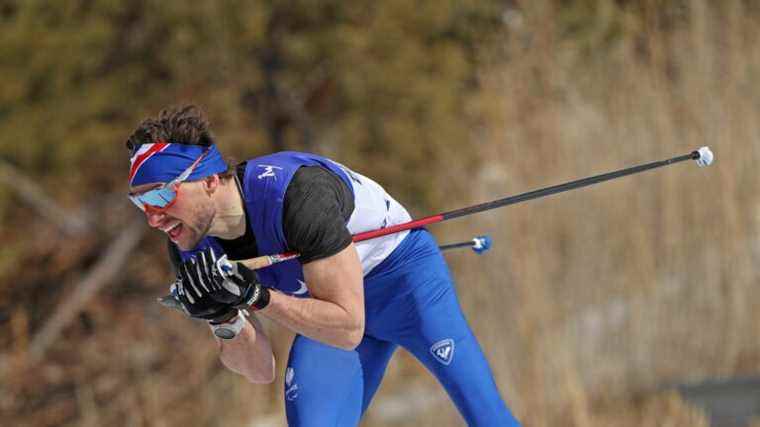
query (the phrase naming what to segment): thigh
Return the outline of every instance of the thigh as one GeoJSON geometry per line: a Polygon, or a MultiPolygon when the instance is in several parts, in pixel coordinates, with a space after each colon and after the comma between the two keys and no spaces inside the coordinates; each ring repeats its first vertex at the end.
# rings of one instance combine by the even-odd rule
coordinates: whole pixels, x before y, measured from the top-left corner
{"type": "Polygon", "coordinates": [[[374,274],[365,284],[365,304],[367,308],[367,331],[371,335],[403,346],[427,367],[441,383],[469,425],[479,426],[484,425],[515,426],[519,425],[505,404],[495,383],[489,364],[467,322],[459,304],[449,270],[433,238],[426,231],[416,233],[414,244],[403,248],[405,252],[394,268],[374,274]]]}
{"type": "Polygon", "coordinates": [[[420,306],[416,322],[409,326],[413,330],[401,337],[400,344],[422,362],[444,387],[468,425],[477,426],[488,425],[519,426],[503,400],[493,378],[492,372],[479,344],[464,318],[453,290],[450,290],[425,306],[420,306]]]}
{"type": "Polygon", "coordinates": [[[369,405],[381,382],[386,370],[389,361],[397,347],[396,344],[386,341],[377,339],[366,335],[356,350],[359,355],[361,363],[363,376],[363,392],[362,413],[364,413],[369,405]]]}
{"type": "Polygon", "coordinates": [[[486,425],[515,426],[519,425],[505,404],[496,385],[488,362],[461,309],[450,273],[441,254],[437,253],[415,261],[414,272],[405,276],[410,293],[396,303],[395,313],[405,313],[404,317],[396,322],[398,342],[424,364],[443,386],[469,425],[486,425]]]}
{"type": "Polygon", "coordinates": [[[290,352],[288,366],[286,370],[284,392],[286,413],[289,426],[307,426],[311,427],[324,426],[356,426],[361,416],[363,393],[363,380],[361,362],[357,351],[348,351],[327,345],[303,336],[297,335],[290,352]]]}

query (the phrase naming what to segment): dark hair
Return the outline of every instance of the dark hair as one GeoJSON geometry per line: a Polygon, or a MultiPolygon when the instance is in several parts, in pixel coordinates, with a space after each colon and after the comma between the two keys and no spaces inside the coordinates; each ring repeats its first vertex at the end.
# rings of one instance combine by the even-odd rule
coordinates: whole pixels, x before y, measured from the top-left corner
{"type": "Polygon", "coordinates": [[[175,107],[162,110],[157,117],[146,117],[127,140],[126,145],[130,152],[136,151],[141,145],[153,143],[160,141],[191,145],[208,146],[214,143],[214,139],[210,132],[208,119],[200,108],[194,105],[175,107]]]}
{"type": "MultiPolygon", "coordinates": [[[[211,133],[209,121],[202,110],[193,104],[177,107],[172,107],[161,110],[157,117],[148,117],[144,119],[126,141],[126,146],[131,154],[137,151],[141,145],[153,143],[160,141],[190,145],[209,146],[215,143],[214,137],[211,133]]],[[[234,167],[230,167],[227,172],[220,174],[224,179],[231,176],[230,172],[234,172],[234,167]]]]}

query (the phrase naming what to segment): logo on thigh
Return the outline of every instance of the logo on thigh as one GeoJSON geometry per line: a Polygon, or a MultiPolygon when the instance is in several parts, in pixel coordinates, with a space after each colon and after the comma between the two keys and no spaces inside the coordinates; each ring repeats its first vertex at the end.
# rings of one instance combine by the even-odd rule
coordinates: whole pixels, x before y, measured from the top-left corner
{"type": "Polygon", "coordinates": [[[298,385],[294,381],[294,377],[295,373],[293,367],[289,367],[286,369],[285,382],[285,396],[286,400],[290,401],[294,401],[298,396],[298,385]]]}
{"type": "Polygon", "coordinates": [[[449,338],[442,340],[437,342],[431,346],[430,351],[434,358],[444,365],[450,365],[453,359],[455,347],[455,344],[453,340],[449,338]]]}

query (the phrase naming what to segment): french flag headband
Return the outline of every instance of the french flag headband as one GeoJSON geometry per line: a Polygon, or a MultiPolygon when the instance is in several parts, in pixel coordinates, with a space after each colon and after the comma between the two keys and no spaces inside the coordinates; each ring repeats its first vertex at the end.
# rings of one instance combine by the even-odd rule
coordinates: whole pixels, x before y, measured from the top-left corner
{"type": "Polygon", "coordinates": [[[206,153],[187,179],[189,181],[200,179],[218,173],[226,172],[228,165],[222,158],[221,154],[214,144],[208,147],[159,141],[155,143],[141,145],[130,159],[129,185],[133,187],[149,183],[167,183],[177,178],[199,159],[202,154],[206,153]]]}

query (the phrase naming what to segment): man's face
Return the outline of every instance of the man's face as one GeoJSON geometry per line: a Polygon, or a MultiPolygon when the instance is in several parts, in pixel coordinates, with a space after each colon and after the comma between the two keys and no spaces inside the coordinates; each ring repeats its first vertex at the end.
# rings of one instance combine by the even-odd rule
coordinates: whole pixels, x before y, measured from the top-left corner
{"type": "MultiPolygon", "coordinates": [[[[205,182],[201,181],[184,182],[179,185],[176,200],[170,207],[161,212],[150,209],[145,210],[146,219],[149,225],[166,233],[171,240],[182,250],[191,250],[196,246],[209,230],[215,214],[215,208],[213,204],[205,182]]],[[[149,190],[158,187],[161,183],[155,183],[130,187],[130,194],[138,194],[149,190]]]]}

